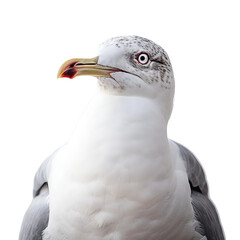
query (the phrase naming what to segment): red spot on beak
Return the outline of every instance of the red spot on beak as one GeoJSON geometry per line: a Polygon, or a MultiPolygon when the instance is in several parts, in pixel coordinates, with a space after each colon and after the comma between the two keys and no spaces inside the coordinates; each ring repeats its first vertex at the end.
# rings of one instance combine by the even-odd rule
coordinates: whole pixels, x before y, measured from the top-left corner
{"type": "Polygon", "coordinates": [[[76,61],[71,63],[70,63],[62,73],[60,77],[64,77],[69,78],[71,79],[75,77],[77,73],[77,71],[75,67],[75,64],[78,62],[76,61]]]}
{"type": "Polygon", "coordinates": [[[68,69],[61,74],[61,77],[66,77],[71,79],[75,77],[77,72],[78,71],[74,68],[70,68],[68,69]]]}

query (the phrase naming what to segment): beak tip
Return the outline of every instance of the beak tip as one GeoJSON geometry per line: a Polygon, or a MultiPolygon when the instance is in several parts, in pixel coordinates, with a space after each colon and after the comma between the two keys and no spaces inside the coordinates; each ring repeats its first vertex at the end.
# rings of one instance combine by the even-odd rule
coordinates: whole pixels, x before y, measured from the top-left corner
{"type": "Polygon", "coordinates": [[[63,74],[62,70],[61,72],[60,70],[57,74],[57,79],[65,77],[63,75],[63,74]]]}

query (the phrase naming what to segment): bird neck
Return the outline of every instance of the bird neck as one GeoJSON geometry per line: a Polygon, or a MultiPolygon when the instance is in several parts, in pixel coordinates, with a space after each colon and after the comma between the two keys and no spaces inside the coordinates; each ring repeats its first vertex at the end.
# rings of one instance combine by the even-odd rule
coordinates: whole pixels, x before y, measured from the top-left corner
{"type": "MultiPolygon", "coordinates": [[[[151,167],[150,173],[156,168],[158,169],[157,174],[162,179],[172,178],[173,172],[173,164],[169,142],[167,136],[167,123],[158,105],[150,99],[139,97],[132,97],[97,95],[88,106],[83,115],[76,130],[69,140],[68,148],[72,158],[67,158],[67,166],[75,166],[71,171],[73,176],[76,173],[79,179],[79,169],[86,165],[92,167],[93,165],[97,175],[107,174],[105,170],[101,173],[102,166],[109,166],[110,169],[114,169],[117,164],[131,166],[134,162],[134,166],[138,165],[139,171],[136,171],[136,166],[128,173],[136,180],[146,164],[151,167]]],[[[118,178],[121,178],[121,173],[118,178]]]]}
{"type": "Polygon", "coordinates": [[[102,94],[98,94],[91,102],[86,109],[80,120],[79,124],[70,141],[75,142],[77,145],[80,140],[86,142],[86,138],[82,140],[83,136],[87,136],[88,140],[96,142],[98,137],[100,141],[104,141],[104,138],[110,138],[124,141],[128,141],[128,139],[137,139],[143,141],[149,141],[150,145],[153,141],[158,141],[158,146],[159,154],[166,154],[166,150],[170,147],[168,146],[167,127],[167,122],[168,118],[159,106],[158,100],[155,100],[142,97],[115,96],[102,94]]]}

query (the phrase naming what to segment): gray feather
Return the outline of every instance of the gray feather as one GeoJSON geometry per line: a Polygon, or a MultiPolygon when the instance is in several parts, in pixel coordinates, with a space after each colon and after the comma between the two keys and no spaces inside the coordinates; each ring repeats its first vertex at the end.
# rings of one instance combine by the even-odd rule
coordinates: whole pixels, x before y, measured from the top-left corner
{"type": "Polygon", "coordinates": [[[49,215],[48,194],[48,188],[47,184],[45,184],[39,193],[39,195],[34,198],[31,203],[24,216],[20,232],[19,239],[20,240],[42,240],[42,234],[43,230],[47,227],[48,223],[49,215]]]}
{"type": "Polygon", "coordinates": [[[24,216],[19,236],[19,240],[42,240],[42,234],[44,229],[48,226],[49,214],[49,209],[48,196],[49,198],[48,179],[52,161],[61,148],[59,148],[49,157],[42,163],[35,176],[34,180],[33,195],[33,199],[31,203],[24,216]]]}
{"type": "Polygon", "coordinates": [[[33,197],[37,196],[41,188],[44,184],[48,182],[48,179],[50,171],[52,161],[56,155],[62,147],[60,147],[47,158],[41,165],[35,175],[34,182],[33,193],[33,197]]]}
{"type": "Polygon", "coordinates": [[[215,207],[211,201],[208,197],[208,187],[204,172],[200,164],[195,156],[186,148],[180,144],[176,143],[178,145],[180,153],[184,162],[186,169],[191,189],[192,204],[195,215],[196,220],[199,222],[199,226],[195,230],[203,236],[207,236],[207,240],[223,240],[225,239],[224,235],[218,215],[215,207]]]}
{"type": "Polygon", "coordinates": [[[207,183],[203,169],[200,164],[196,157],[194,156],[192,152],[191,152],[186,148],[180,144],[175,142],[178,146],[183,160],[187,171],[189,181],[192,187],[197,188],[199,188],[202,194],[207,195],[208,195],[208,187],[207,183]]]}
{"type": "Polygon", "coordinates": [[[191,194],[192,199],[192,203],[195,214],[196,219],[199,221],[200,225],[198,229],[196,229],[201,235],[206,236],[208,240],[223,240],[225,239],[218,215],[214,205],[213,204],[208,197],[196,191],[192,191],[192,196],[191,194]]]}

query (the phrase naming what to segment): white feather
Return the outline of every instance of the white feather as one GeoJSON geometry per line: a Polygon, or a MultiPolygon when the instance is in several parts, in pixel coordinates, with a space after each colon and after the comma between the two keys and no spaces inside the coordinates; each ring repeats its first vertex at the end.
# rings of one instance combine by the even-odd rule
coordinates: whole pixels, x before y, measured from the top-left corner
{"type": "Polygon", "coordinates": [[[86,239],[109,239],[114,240],[130,239],[134,240],[153,239],[192,239],[194,235],[194,218],[190,200],[190,191],[185,170],[174,145],[168,142],[166,134],[166,120],[155,102],[146,98],[132,97],[105,96],[100,94],[87,109],[78,128],[63,152],[57,156],[53,164],[51,176],[49,183],[51,193],[49,225],[44,235],[54,236],[53,240],[62,239],[62,235],[71,240],[86,239]]]}

